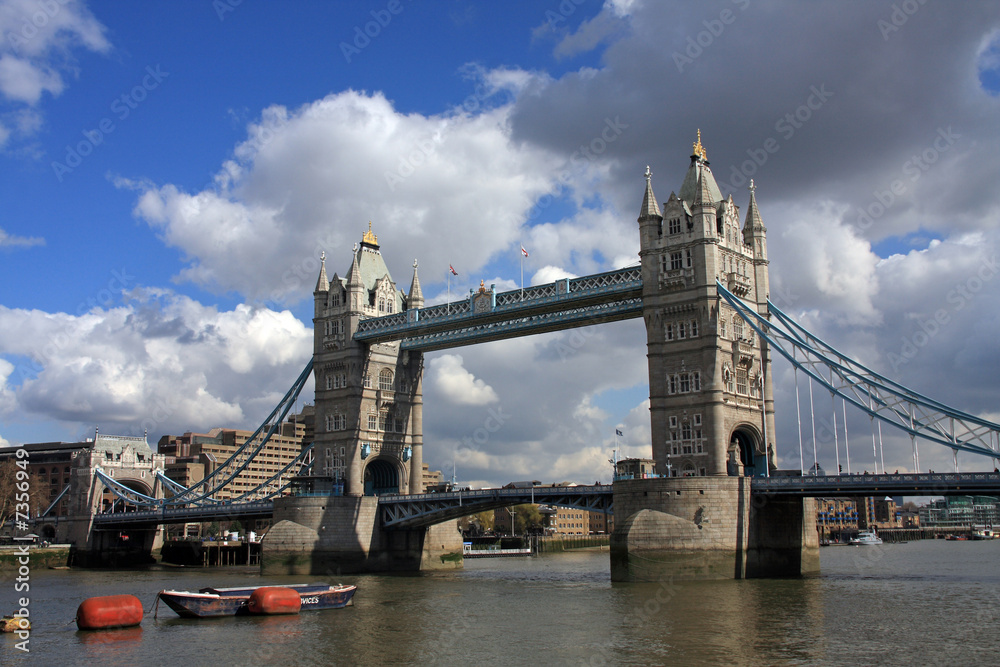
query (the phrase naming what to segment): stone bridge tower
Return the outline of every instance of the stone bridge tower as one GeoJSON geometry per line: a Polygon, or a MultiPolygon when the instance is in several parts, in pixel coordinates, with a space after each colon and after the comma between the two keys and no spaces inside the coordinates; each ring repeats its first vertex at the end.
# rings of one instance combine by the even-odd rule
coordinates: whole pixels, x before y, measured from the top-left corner
{"type": "Polygon", "coordinates": [[[767,317],[768,273],[766,234],[752,188],[743,227],[734,197],[723,198],[711,170],[699,132],[688,170],[678,193],[672,192],[661,213],[651,186],[651,175],[647,167],[645,193],[639,217],[644,316],[647,338],[653,459],[659,474],[678,476],[764,475],[774,464],[774,423],[768,347],[717,294],[716,280],[740,297],[756,305],[757,311],[767,317]]]}
{"type": "Polygon", "coordinates": [[[811,499],[753,497],[751,476],[768,474],[775,466],[773,398],[769,349],[719,296],[717,281],[767,318],[768,268],[766,238],[753,187],[741,230],[739,209],[731,196],[724,199],[712,174],[699,133],[680,192],[672,193],[660,212],[647,168],[645,194],[638,220],[649,373],[652,449],[657,472],[668,477],[616,481],[614,485],[615,528],[611,540],[611,574],[614,581],[647,581],[795,576],[819,571],[815,502],[811,499]]]}
{"type": "Polygon", "coordinates": [[[96,514],[107,510],[116,502],[116,497],[107,490],[95,473],[98,469],[121,484],[137,492],[157,498],[163,498],[163,489],[156,479],[156,474],[164,470],[164,456],[153,451],[143,436],[129,436],[107,435],[96,432],[92,447],[73,454],[69,498],[69,504],[65,538],[74,545],[70,556],[71,564],[86,566],[128,565],[151,562],[150,550],[160,545],[162,537],[157,529],[102,529],[94,527],[93,520],[96,514]]]}
{"type": "Polygon", "coordinates": [[[315,456],[312,490],[321,492],[274,499],[274,524],[263,540],[261,563],[264,574],[323,574],[374,571],[403,571],[455,567],[462,551],[462,537],[454,520],[424,528],[388,530],[381,527],[378,511],[378,494],[423,492],[422,457],[422,353],[401,350],[399,342],[368,344],[355,342],[352,337],[363,319],[382,316],[408,317],[407,311],[424,306],[416,261],[409,293],[396,288],[380,252],[378,240],[370,225],[359,246],[355,245],[347,277],[327,276],[324,255],[314,296],[315,456]]]}
{"type": "Polygon", "coordinates": [[[349,496],[422,492],[422,385],[423,357],[420,352],[401,351],[398,342],[370,345],[354,342],[352,337],[362,319],[399,313],[424,306],[416,263],[408,294],[396,288],[381,254],[377,238],[370,225],[359,246],[355,246],[346,278],[327,278],[324,255],[314,296],[314,364],[316,411],[314,475],[329,478],[349,496]]]}

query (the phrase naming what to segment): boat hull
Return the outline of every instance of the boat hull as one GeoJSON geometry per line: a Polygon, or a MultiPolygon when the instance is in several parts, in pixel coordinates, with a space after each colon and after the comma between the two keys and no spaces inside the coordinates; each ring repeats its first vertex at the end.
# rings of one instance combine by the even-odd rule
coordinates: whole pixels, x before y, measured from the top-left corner
{"type": "MultiPolygon", "coordinates": [[[[158,594],[158,598],[181,617],[190,618],[201,618],[249,615],[248,601],[251,595],[258,587],[250,588],[206,588],[196,592],[163,590],[158,594]]],[[[294,585],[283,587],[292,589],[299,593],[302,611],[332,609],[341,608],[352,604],[356,586],[350,585],[294,585]]]]}

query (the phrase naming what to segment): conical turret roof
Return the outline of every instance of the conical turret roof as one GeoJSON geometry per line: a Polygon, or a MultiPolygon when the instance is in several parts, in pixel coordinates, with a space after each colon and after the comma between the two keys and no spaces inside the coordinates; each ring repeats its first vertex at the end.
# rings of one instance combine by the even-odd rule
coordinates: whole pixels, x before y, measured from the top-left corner
{"type": "Polygon", "coordinates": [[[662,217],[657,201],[651,186],[651,174],[648,164],[645,171],[646,187],[642,205],[640,210],[639,219],[646,219],[652,217],[662,217]]]}

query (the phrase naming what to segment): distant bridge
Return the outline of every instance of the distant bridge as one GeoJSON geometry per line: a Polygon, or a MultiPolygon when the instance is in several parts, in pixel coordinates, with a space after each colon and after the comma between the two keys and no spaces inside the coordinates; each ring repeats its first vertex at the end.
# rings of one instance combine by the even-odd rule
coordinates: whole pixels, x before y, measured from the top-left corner
{"type": "Polygon", "coordinates": [[[879,495],[915,496],[978,495],[1000,496],[1000,473],[977,472],[973,473],[864,474],[848,475],[772,477],[751,477],[751,490],[754,495],[774,495],[808,497],[863,497],[879,495]]]}

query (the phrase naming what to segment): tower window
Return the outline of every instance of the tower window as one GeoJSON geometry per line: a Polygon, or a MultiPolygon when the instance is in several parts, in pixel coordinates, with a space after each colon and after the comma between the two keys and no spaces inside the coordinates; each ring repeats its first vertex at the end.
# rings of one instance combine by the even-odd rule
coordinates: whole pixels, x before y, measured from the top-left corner
{"type": "Polygon", "coordinates": [[[687,374],[682,374],[680,377],[680,389],[681,393],[688,393],[691,389],[690,376],[687,374]]]}
{"type": "MultiPolygon", "coordinates": [[[[695,371],[691,373],[691,381],[692,391],[701,391],[700,380],[700,371],[695,371]]],[[[700,415],[699,417],[699,423],[700,421],[700,415]]]]}
{"type": "Polygon", "coordinates": [[[666,323],[665,326],[665,340],[669,341],[674,339],[674,329],[672,323],[666,323]]]}
{"type": "Polygon", "coordinates": [[[697,320],[691,320],[690,325],[690,337],[698,337],[698,324],[697,320]]]}
{"type": "Polygon", "coordinates": [[[690,269],[692,265],[692,255],[690,249],[685,249],[685,266],[690,269]]]}
{"type": "Polygon", "coordinates": [[[388,391],[393,389],[393,374],[392,370],[388,368],[381,369],[379,376],[379,382],[378,387],[379,389],[388,391]]]}
{"type": "Polygon", "coordinates": [[[326,388],[327,390],[331,390],[333,388],[334,376],[328,374],[326,377],[326,388]]]}
{"type": "Polygon", "coordinates": [[[678,325],[678,337],[681,339],[685,339],[687,336],[687,328],[685,322],[680,322],[678,325]]]}
{"type": "Polygon", "coordinates": [[[746,371],[738,369],[736,373],[736,390],[738,394],[746,395],[748,392],[748,379],[746,371]]]}
{"type": "Polygon", "coordinates": [[[680,218],[671,218],[669,221],[669,234],[676,234],[680,233],[681,229],[681,225],[680,218]]]}
{"type": "Polygon", "coordinates": [[[671,260],[671,270],[679,270],[683,268],[682,261],[683,263],[682,253],[678,252],[675,252],[670,254],[671,260]]]}

